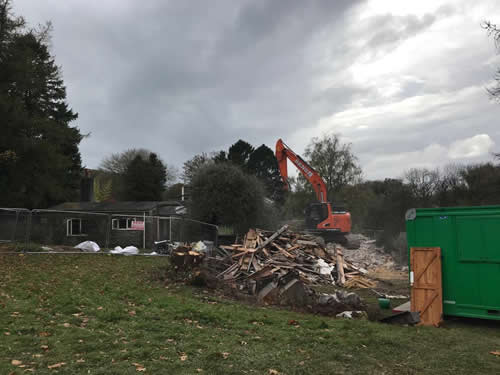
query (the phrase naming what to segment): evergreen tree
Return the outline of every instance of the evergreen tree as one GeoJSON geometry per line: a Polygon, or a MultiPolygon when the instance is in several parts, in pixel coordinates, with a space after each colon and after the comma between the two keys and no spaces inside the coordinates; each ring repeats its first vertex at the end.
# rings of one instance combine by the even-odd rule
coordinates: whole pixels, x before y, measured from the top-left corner
{"type": "Polygon", "coordinates": [[[162,200],[162,195],[165,189],[166,179],[166,169],[155,153],[150,153],[148,160],[143,160],[140,156],[136,156],[128,165],[124,175],[124,188],[125,200],[134,201],[158,201],[162,200]]]}
{"type": "Polygon", "coordinates": [[[283,182],[279,170],[277,160],[272,150],[263,144],[253,151],[250,155],[247,165],[248,173],[253,174],[262,181],[266,189],[267,195],[272,199],[280,203],[284,202],[285,191],[283,187],[283,182]]]}
{"type": "Polygon", "coordinates": [[[60,72],[48,50],[47,41],[51,25],[38,32],[24,29],[24,19],[11,16],[9,1],[0,0],[0,118],[2,133],[0,140],[0,206],[44,207],[64,201],[76,199],[79,186],[81,167],[81,159],[78,147],[82,137],[78,128],[72,127],[69,124],[77,118],[77,114],[71,110],[66,102],[66,91],[60,72]]]}
{"type": "Polygon", "coordinates": [[[230,161],[244,170],[246,169],[250,156],[254,150],[254,147],[247,142],[240,139],[234,144],[229,148],[227,157],[229,161],[230,161]]]}

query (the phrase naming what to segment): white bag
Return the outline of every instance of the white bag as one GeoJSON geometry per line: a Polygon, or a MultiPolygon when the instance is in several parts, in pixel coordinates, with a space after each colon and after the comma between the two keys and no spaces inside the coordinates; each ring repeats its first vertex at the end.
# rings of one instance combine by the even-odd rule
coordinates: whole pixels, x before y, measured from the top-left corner
{"type": "Polygon", "coordinates": [[[80,243],[74,247],[80,249],[86,252],[96,252],[100,251],[100,248],[98,244],[92,241],[85,241],[81,243],[80,243]]]}

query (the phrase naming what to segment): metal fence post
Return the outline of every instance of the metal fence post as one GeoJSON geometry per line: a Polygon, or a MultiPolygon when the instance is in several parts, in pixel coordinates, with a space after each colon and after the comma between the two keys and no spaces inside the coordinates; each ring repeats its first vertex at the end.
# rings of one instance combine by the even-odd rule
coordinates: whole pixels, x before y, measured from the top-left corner
{"type": "Polygon", "coordinates": [[[32,221],[32,219],[33,211],[29,211],[29,213],[27,219],[26,237],[26,241],[24,252],[26,249],[27,246],[28,248],[31,239],[32,221]]]}
{"type": "Polygon", "coordinates": [[[159,236],[160,238],[160,219],[157,215],[156,220],[156,241],[159,241],[160,240],[159,236]]]}
{"type": "Polygon", "coordinates": [[[110,239],[112,226],[112,216],[113,215],[109,214],[107,216],[107,226],[105,242],[105,248],[109,248],[110,239]]]}
{"type": "Polygon", "coordinates": [[[15,211],[16,217],[16,218],[12,234],[11,239],[12,242],[15,242],[16,235],[18,222],[19,216],[19,211],[15,211]]]}
{"type": "Polygon", "coordinates": [[[184,218],[181,218],[179,234],[180,240],[180,242],[184,242],[183,236],[184,234],[184,218]]]}

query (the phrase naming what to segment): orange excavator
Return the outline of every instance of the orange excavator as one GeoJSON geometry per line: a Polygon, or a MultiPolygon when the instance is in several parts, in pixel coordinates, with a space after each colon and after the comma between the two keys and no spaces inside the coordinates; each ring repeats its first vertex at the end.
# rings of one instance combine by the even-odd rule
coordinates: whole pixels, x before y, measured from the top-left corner
{"type": "Polygon", "coordinates": [[[322,236],[328,241],[336,241],[342,243],[347,243],[345,235],[351,231],[351,217],[349,212],[342,208],[335,208],[327,199],[327,193],[326,184],[316,170],[313,169],[306,161],[296,154],[280,139],[276,142],[276,156],[278,163],[281,176],[284,182],[284,187],[287,191],[289,186],[288,181],[287,160],[291,161],[308,181],[312,186],[316,194],[318,202],[315,202],[308,205],[305,211],[306,223],[306,227],[309,231],[322,236]]]}

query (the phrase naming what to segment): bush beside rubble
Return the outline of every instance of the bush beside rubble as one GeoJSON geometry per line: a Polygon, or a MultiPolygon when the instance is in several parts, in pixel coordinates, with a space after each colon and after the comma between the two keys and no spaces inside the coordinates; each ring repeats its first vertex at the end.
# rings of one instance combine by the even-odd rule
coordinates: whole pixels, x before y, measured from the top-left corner
{"type": "Polygon", "coordinates": [[[218,225],[233,225],[237,233],[245,233],[248,228],[256,225],[266,214],[264,203],[264,188],[257,178],[246,174],[239,168],[229,163],[222,163],[218,164],[209,164],[202,167],[197,171],[192,180],[191,189],[190,211],[193,217],[203,221],[218,225]]]}

